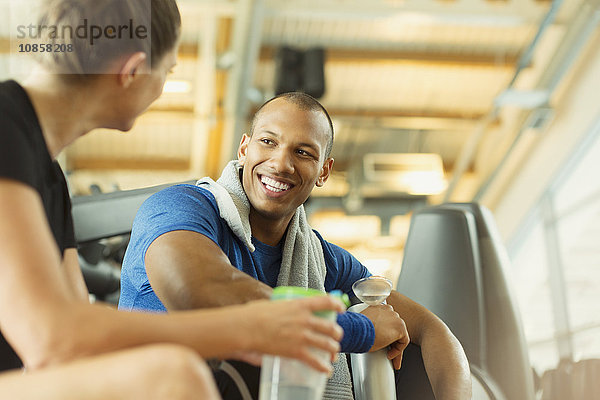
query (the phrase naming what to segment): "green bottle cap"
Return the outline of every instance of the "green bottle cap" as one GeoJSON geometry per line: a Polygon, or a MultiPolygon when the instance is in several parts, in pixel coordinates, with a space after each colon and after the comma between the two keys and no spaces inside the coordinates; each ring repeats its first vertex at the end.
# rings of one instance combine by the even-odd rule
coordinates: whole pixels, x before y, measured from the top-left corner
{"type": "MultiPolygon", "coordinates": [[[[271,297],[272,300],[279,300],[294,299],[317,296],[322,296],[328,294],[326,293],[315,289],[289,286],[281,286],[273,289],[271,297]]],[[[331,292],[328,295],[333,296],[341,301],[347,306],[348,308],[350,304],[349,299],[347,294],[343,293],[339,290],[335,290],[331,292]]]]}

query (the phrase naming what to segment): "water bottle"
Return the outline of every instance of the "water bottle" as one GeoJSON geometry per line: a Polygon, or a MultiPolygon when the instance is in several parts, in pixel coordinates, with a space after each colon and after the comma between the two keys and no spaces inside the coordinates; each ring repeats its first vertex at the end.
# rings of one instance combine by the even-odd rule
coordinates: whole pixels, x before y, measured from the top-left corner
{"type": "MultiPolygon", "coordinates": [[[[298,360],[278,356],[264,355],[260,378],[259,400],[318,400],[322,398],[327,381],[327,374],[317,371],[298,360]]],[[[294,299],[315,296],[327,295],[317,290],[297,287],[282,287],[274,288],[271,300],[294,299]]],[[[320,311],[314,314],[335,322],[337,315],[336,311],[320,311]]],[[[338,291],[329,293],[349,305],[347,296],[338,291]]],[[[329,358],[327,353],[315,349],[314,353],[322,353],[324,361],[329,358]]]]}
{"type": "MultiPolygon", "coordinates": [[[[353,377],[355,400],[396,400],[395,376],[392,362],[387,357],[388,348],[384,348],[374,352],[355,354],[351,354],[352,377],[353,377]]],[[[369,306],[384,304],[392,289],[392,284],[390,280],[384,277],[372,276],[356,281],[353,285],[353,290],[358,299],[363,302],[352,306],[347,311],[360,312],[369,306]]]]}

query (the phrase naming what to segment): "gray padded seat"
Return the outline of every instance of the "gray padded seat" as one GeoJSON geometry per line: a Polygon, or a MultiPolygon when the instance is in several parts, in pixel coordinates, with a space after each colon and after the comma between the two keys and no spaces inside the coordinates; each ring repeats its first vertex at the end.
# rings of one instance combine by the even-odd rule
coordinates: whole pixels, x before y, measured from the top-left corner
{"type": "Polygon", "coordinates": [[[466,203],[462,204],[447,204],[423,209],[413,215],[405,249],[401,273],[397,285],[397,290],[431,310],[447,324],[463,345],[471,366],[472,374],[481,384],[491,399],[530,400],[534,399],[533,377],[519,315],[506,278],[509,261],[490,211],[477,204],[466,203]]]}
{"type": "MultiPolygon", "coordinates": [[[[117,304],[120,285],[120,272],[111,267],[105,262],[103,246],[98,244],[98,240],[119,236],[128,236],[131,231],[133,221],[139,208],[145,200],[153,194],[167,187],[174,185],[175,183],[145,188],[107,193],[101,193],[88,196],[78,196],[72,198],[72,211],[76,241],[79,245],[80,263],[84,279],[90,293],[104,301],[117,304]]],[[[181,183],[193,184],[195,180],[181,183]]],[[[127,238],[122,245],[126,246],[127,238]]]]}

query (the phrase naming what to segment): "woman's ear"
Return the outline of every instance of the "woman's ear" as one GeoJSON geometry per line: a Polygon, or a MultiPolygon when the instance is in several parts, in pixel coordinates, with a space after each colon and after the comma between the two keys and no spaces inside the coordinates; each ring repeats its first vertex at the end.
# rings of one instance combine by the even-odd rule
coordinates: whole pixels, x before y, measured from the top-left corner
{"type": "Polygon", "coordinates": [[[237,154],[238,160],[239,165],[243,166],[246,158],[247,150],[251,137],[246,134],[244,134],[241,139],[237,154]]]}
{"type": "Polygon", "coordinates": [[[145,66],[147,55],[143,52],[137,52],[130,55],[123,63],[119,72],[119,83],[125,88],[129,87],[134,80],[141,72],[145,66]]]}

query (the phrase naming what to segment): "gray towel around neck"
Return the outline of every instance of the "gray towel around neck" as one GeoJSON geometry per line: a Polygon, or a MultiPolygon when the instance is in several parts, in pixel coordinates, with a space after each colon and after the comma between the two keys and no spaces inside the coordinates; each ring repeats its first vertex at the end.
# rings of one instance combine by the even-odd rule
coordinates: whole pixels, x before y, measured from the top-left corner
{"type": "MultiPolygon", "coordinates": [[[[315,289],[325,292],[324,287],[326,268],[321,242],[308,223],[302,204],[296,211],[288,227],[283,249],[282,260],[277,282],[277,286],[295,286],[315,289]]],[[[241,167],[235,159],[228,163],[221,176],[216,182],[207,177],[198,180],[197,185],[210,191],[215,197],[220,215],[226,222],[235,235],[246,245],[251,252],[255,250],[251,240],[252,234],[249,220],[250,204],[240,181],[240,173],[241,167]]],[[[345,354],[340,354],[334,365],[334,373],[328,380],[323,399],[328,400],[353,400],[350,375],[345,354]]]]}

